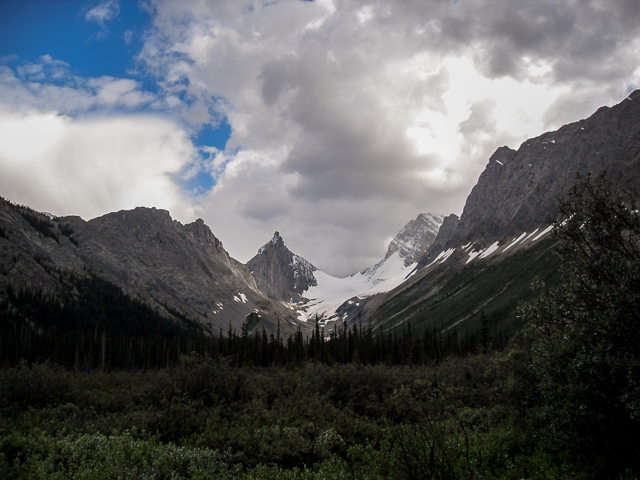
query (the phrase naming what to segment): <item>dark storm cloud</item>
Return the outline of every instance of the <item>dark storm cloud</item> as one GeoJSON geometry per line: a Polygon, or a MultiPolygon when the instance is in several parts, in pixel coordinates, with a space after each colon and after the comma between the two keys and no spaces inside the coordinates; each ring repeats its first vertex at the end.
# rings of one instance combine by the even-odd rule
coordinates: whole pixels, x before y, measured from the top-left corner
{"type": "Polygon", "coordinates": [[[552,65],[553,76],[556,81],[568,82],[578,79],[596,81],[602,77],[623,73],[631,64],[618,63],[631,53],[624,48],[630,37],[637,35],[639,26],[637,2],[616,1],[566,2],[536,2],[511,2],[503,9],[504,2],[492,2],[475,11],[477,21],[484,23],[484,28],[476,30],[478,36],[474,39],[483,53],[486,74],[492,77],[525,75],[526,59],[548,61],[552,65]],[[617,72],[610,72],[612,68],[617,72]]]}

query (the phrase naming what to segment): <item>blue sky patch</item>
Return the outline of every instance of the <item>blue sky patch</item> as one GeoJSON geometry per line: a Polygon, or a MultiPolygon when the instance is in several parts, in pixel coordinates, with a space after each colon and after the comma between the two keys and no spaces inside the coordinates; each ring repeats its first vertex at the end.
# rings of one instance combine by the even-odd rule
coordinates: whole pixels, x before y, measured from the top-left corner
{"type": "Polygon", "coordinates": [[[213,146],[220,150],[224,150],[227,142],[231,134],[231,128],[225,119],[216,129],[212,129],[210,125],[205,125],[204,127],[194,139],[194,143],[199,147],[208,146],[213,146]]]}
{"type": "MultiPolygon", "coordinates": [[[[109,0],[97,1],[75,0],[18,0],[14,1],[0,1],[0,58],[4,64],[13,69],[21,80],[48,84],[64,85],[74,88],[78,86],[74,80],[74,76],[87,79],[108,76],[116,78],[132,79],[139,82],[144,91],[157,95],[160,89],[153,76],[138,68],[135,58],[143,45],[144,33],[152,27],[151,18],[148,11],[141,7],[140,2],[109,0]]],[[[210,146],[223,150],[231,134],[231,127],[225,120],[216,129],[207,124],[191,139],[199,149],[210,146]]],[[[214,178],[201,167],[201,171],[187,181],[180,175],[173,176],[174,180],[188,193],[198,195],[208,192],[215,184],[214,178]]],[[[147,110],[149,106],[142,104],[137,109],[147,110]]],[[[183,95],[182,101],[189,104],[189,99],[183,95]]],[[[113,107],[111,111],[118,111],[119,107],[113,107]]]]}

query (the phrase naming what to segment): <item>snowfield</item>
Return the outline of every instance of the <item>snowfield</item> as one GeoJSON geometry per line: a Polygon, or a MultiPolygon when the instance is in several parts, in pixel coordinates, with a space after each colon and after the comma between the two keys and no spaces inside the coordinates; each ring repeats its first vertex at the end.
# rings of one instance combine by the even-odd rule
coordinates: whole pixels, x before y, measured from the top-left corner
{"type": "Polygon", "coordinates": [[[364,298],[375,294],[389,291],[402,283],[412,271],[416,264],[404,266],[404,257],[400,257],[400,251],[396,252],[375,266],[347,277],[341,278],[334,277],[321,271],[315,271],[314,275],[317,281],[317,286],[311,287],[303,294],[309,301],[300,313],[300,320],[314,319],[316,315],[327,320],[337,318],[336,310],[348,300],[354,297],[364,298]]]}
{"type": "MultiPolygon", "coordinates": [[[[402,283],[413,274],[417,263],[405,266],[405,257],[401,255],[401,249],[398,249],[390,256],[372,267],[347,277],[341,278],[334,277],[318,270],[312,272],[317,281],[317,286],[312,287],[303,293],[304,297],[309,300],[305,305],[299,305],[298,311],[299,319],[303,321],[314,320],[316,316],[323,322],[340,319],[337,313],[338,308],[346,302],[350,304],[357,303],[349,299],[358,298],[363,299],[369,296],[390,291],[402,283]]],[[[536,242],[547,235],[554,229],[551,225],[540,231],[540,227],[530,233],[524,232],[516,238],[501,246],[497,241],[486,248],[475,251],[474,244],[470,243],[460,247],[467,255],[466,265],[478,258],[483,259],[506,252],[517,245],[536,242]]],[[[446,262],[456,249],[451,248],[440,253],[426,268],[446,262]]]]}

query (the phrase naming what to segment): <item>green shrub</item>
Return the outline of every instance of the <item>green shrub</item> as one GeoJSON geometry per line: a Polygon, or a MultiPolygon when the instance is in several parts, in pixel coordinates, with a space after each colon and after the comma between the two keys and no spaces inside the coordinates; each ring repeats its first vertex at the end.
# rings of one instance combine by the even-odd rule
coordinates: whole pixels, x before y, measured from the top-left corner
{"type": "Polygon", "coordinates": [[[47,363],[28,365],[24,360],[17,367],[0,369],[0,408],[11,407],[16,410],[25,410],[29,407],[40,408],[50,405],[65,403],[69,400],[71,392],[71,381],[70,374],[58,366],[47,363]]]}

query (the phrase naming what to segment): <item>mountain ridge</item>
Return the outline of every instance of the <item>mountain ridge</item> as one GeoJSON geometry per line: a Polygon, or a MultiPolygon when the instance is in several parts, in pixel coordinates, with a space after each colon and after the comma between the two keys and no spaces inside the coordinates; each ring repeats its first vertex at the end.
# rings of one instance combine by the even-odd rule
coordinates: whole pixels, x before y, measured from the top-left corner
{"type": "MultiPolygon", "coordinates": [[[[209,333],[226,328],[239,331],[248,315],[255,313],[268,332],[275,332],[280,322],[283,335],[310,329],[311,316],[353,322],[355,318],[388,323],[382,316],[386,304],[417,306],[427,298],[439,298],[441,288],[451,282],[451,275],[469,278],[476,265],[488,272],[487,264],[509,266],[506,256],[539,248],[545,256],[553,249],[538,247],[550,233],[549,221],[557,214],[557,202],[581,174],[607,172],[613,188],[636,187],[640,182],[640,91],[635,91],[616,106],[599,108],[592,116],[523,142],[517,150],[502,146],[494,152],[467,199],[461,217],[421,214],[404,226],[392,240],[383,259],[375,265],[341,279],[328,275],[288,249],[278,231],[246,266],[232,258],[202,219],[183,225],[172,218],[167,210],[139,207],[133,210],[115,212],[87,221],[75,216],[57,217],[0,199],[0,296],[10,288],[29,289],[58,299],[66,288],[61,279],[62,273],[76,276],[97,275],[177,322],[183,317],[194,320],[209,333]],[[402,297],[410,291],[419,293],[418,299],[402,297]]],[[[395,311],[394,323],[408,320],[395,311]]],[[[548,268],[554,268],[554,262],[542,257],[548,268]]],[[[498,290],[508,296],[511,292],[501,285],[498,290]]],[[[486,300],[470,307],[472,314],[486,300]]],[[[472,280],[459,288],[471,288],[472,280]]],[[[450,295],[459,295],[454,287],[450,295]]]]}
{"type": "Polygon", "coordinates": [[[256,255],[245,264],[248,268],[256,282],[257,287],[270,298],[285,302],[293,303],[300,302],[301,294],[311,286],[318,285],[313,272],[319,270],[306,260],[290,251],[285,245],[283,240],[277,230],[272,239],[261,247],[256,255]]]}
{"type": "Polygon", "coordinates": [[[557,200],[565,194],[569,187],[590,172],[596,175],[606,169],[613,188],[634,187],[640,183],[640,90],[636,90],[620,103],[611,107],[602,107],[589,117],[527,140],[516,150],[505,147],[499,147],[490,158],[484,170],[468,196],[458,227],[445,246],[447,248],[459,247],[470,242],[486,248],[495,241],[504,242],[510,237],[548,225],[558,215],[557,200]]]}
{"type": "Polygon", "coordinates": [[[353,322],[356,317],[383,328],[394,328],[408,321],[417,322],[421,329],[457,325],[477,329],[481,310],[505,327],[512,330],[518,324],[514,309],[517,302],[511,301],[511,311],[505,310],[497,298],[525,299],[532,291],[527,287],[535,278],[528,273],[536,270],[539,279],[557,280],[558,261],[554,254],[551,222],[557,220],[558,202],[565,196],[570,187],[589,174],[597,175],[605,171],[614,191],[623,188],[634,191],[640,183],[640,90],[636,90],[620,103],[611,107],[602,107],[589,117],[523,142],[518,151],[503,146],[495,151],[468,197],[460,220],[448,216],[432,245],[420,259],[414,275],[394,290],[370,299],[351,312],[348,321],[353,322]],[[506,284],[494,284],[501,270],[513,272],[505,277],[506,284]],[[486,282],[488,286],[475,285],[478,281],[486,282]],[[464,299],[460,297],[460,292],[468,292],[464,299]],[[450,298],[457,298],[462,308],[450,298]],[[539,252],[532,256],[526,252],[539,252]]]}
{"type": "Polygon", "coordinates": [[[337,320],[340,316],[337,312],[344,303],[353,304],[358,303],[357,298],[362,298],[392,289],[404,280],[411,271],[412,267],[433,241],[444,218],[441,214],[421,213],[414,219],[409,221],[396,235],[389,245],[385,256],[375,265],[343,278],[334,277],[323,272],[304,259],[292,253],[284,244],[282,237],[276,232],[272,240],[264,244],[247,264],[259,288],[271,298],[278,299],[297,312],[300,319],[306,321],[312,318],[322,319],[324,323],[330,320],[337,320]]]}
{"type": "Polygon", "coordinates": [[[48,216],[2,199],[0,203],[0,226],[4,235],[0,238],[0,295],[10,287],[17,291],[26,289],[59,299],[67,288],[61,278],[67,273],[76,276],[96,275],[119,287],[124,293],[145,303],[166,317],[180,323],[183,317],[198,322],[209,335],[230,328],[239,331],[247,315],[257,313],[268,332],[275,332],[280,318],[283,333],[293,333],[299,326],[296,317],[282,305],[262,295],[248,269],[228,254],[220,241],[201,219],[185,225],[172,219],[168,211],[142,207],[110,213],[87,222],[76,216],[62,217],[48,216]]]}

